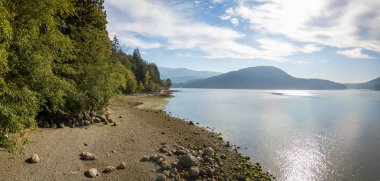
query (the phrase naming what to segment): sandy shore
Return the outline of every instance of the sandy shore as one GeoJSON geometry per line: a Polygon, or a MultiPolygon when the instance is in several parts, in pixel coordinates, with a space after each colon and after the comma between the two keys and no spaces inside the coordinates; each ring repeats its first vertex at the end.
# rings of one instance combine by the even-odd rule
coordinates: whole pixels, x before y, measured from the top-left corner
{"type": "MultiPolygon", "coordinates": [[[[169,116],[161,111],[157,111],[165,104],[165,100],[159,97],[128,97],[129,105],[125,97],[114,99],[109,107],[112,119],[116,122],[117,126],[94,124],[87,127],[78,128],[44,129],[32,134],[30,138],[30,143],[25,146],[25,154],[16,156],[12,155],[5,151],[0,151],[0,180],[88,180],[84,173],[91,168],[96,168],[101,172],[107,166],[116,166],[123,161],[127,163],[126,169],[118,170],[107,174],[103,173],[94,180],[155,180],[158,174],[157,165],[151,162],[140,162],[144,155],[153,155],[158,153],[158,149],[165,143],[170,149],[176,145],[180,145],[189,150],[197,150],[212,146],[218,156],[222,154],[227,157],[218,167],[214,179],[221,180],[228,178],[232,180],[246,178],[243,173],[246,168],[244,158],[227,146],[218,135],[196,126],[190,125],[186,122],[169,116]],[[81,161],[79,154],[86,151],[91,152],[97,155],[97,159],[93,161],[81,161]],[[40,155],[41,161],[35,164],[30,164],[25,161],[34,153],[40,155]],[[243,167],[237,170],[236,166],[243,167]],[[140,109],[136,108],[137,104],[140,109]]],[[[168,162],[176,162],[176,156],[167,156],[168,162]]],[[[254,174],[264,174],[255,172],[254,174]]]]}

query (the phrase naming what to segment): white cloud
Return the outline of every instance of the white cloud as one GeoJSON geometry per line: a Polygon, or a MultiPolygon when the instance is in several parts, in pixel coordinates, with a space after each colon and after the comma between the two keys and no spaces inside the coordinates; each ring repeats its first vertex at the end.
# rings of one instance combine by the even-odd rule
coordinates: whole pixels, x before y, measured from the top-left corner
{"type": "MultiPolygon", "coordinates": [[[[308,43],[339,48],[348,48],[352,47],[375,51],[380,51],[380,13],[378,12],[380,8],[380,1],[378,0],[301,0],[269,0],[265,1],[259,0],[240,0],[237,6],[226,10],[225,16],[229,16],[243,19],[248,21],[252,30],[257,31],[263,34],[271,34],[282,35],[295,41],[303,43],[308,43]]],[[[317,50],[309,47],[305,52],[317,50]]]]}
{"type": "Polygon", "coordinates": [[[232,26],[238,26],[239,24],[239,20],[237,18],[233,18],[229,21],[234,25],[232,26]]]}
{"type": "Polygon", "coordinates": [[[313,44],[307,44],[301,48],[300,51],[304,53],[311,53],[319,51],[321,51],[323,48],[317,45],[313,44]]]}
{"type": "Polygon", "coordinates": [[[355,48],[353,49],[348,49],[337,51],[338,54],[346,56],[352,58],[360,58],[364,59],[373,58],[367,55],[362,53],[362,49],[360,48],[355,48]]]}
{"type": "MultiPolygon", "coordinates": [[[[154,48],[163,48],[175,50],[184,50],[186,49],[200,51],[204,54],[204,57],[212,59],[221,58],[250,59],[261,59],[279,61],[283,61],[285,57],[292,55],[298,52],[311,52],[316,50],[315,46],[303,47],[299,47],[291,43],[268,38],[263,38],[256,40],[257,46],[251,46],[238,42],[248,36],[231,28],[213,26],[197,20],[192,19],[191,13],[187,4],[164,4],[168,1],[148,0],[131,1],[113,0],[109,0],[105,3],[107,11],[109,24],[108,25],[108,30],[112,36],[116,34],[119,38],[122,44],[126,46],[135,46],[147,49],[154,48]]],[[[232,18],[227,16],[220,18],[229,19],[236,26],[240,23],[236,17],[232,18]]],[[[235,10],[230,8],[226,10],[231,15],[235,10]]]]}
{"type": "Polygon", "coordinates": [[[230,20],[231,18],[231,16],[229,15],[223,15],[218,17],[220,17],[220,19],[225,20],[230,20]]]}
{"type": "Polygon", "coordinates": [[[133,45],[138,47],[140,48],[147,49],[160,48],[161,46],[161,44],[157,42],[151,42],[143,41],[131,35],[129,35],[125,36],[119,37],[119,41],[123,42],[123,44],[129,45],[133,45]]]}
{"type": "Polygon", "coordinates": [[[216,4],[222,4],[226,1],[224,0],[211,0],[211,3],[216,4]]]}

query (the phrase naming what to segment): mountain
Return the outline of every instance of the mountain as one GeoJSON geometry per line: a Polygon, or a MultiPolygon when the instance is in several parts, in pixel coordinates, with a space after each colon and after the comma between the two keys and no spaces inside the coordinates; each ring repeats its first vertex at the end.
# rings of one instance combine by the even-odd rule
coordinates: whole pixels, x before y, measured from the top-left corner
{"type": "Polygon", "coordinates": [[[176,84],[181,83],[188,82],[186,81],[197,79],[202,79],[214,76],[221,74],[222,73],[217,72],[205,71],[199,71],[183,68],[174,68],[160,67],[158,68],[160,73],[161,79],[165,79],[170,78],[172,82],[176,84]]]}
{"type": "Polygon", "coordinates": [[[318,90],[331,89],[348,89],[345,85],[326,80],[318,79],[310,79],[296,78],[288,74],[282,70],[275,67],[267,66],[259,66],[257,67],[251,67],[235,71],[230,72],[216,76],[200,80],[196,80],[182,85],[182,87],[191,88],[215,88],[238,89],[314,89],[318,90]]]}
{"type": "Polygon", "coordinates": [[[348,84],[346,84],[347,87],[353,89],[369,89],[380,90],[380,77],[377,78],[364,83],[348,84]]]}

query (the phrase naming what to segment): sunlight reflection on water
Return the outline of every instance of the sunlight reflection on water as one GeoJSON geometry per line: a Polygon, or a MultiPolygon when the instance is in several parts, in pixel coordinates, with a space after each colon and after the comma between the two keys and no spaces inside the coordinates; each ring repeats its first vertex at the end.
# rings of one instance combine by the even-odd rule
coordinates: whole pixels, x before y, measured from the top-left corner
{"type": "Polygon", "coordinates": [[[332,91],[288,90],[232,90],[182,89],[174,94],[174,98],[170,98],[166,110],[172,112],[174,116],[199,122],[203,126],[215,127],[217,132],[222,132],[225,139],[244,148],[241,152],[251,157],[253,162],[260,162],[264,168],[274,174],[280,180],[380,180],[380,121],[380,92],[370,91],[356,91],[352,90],[332,91]]]}

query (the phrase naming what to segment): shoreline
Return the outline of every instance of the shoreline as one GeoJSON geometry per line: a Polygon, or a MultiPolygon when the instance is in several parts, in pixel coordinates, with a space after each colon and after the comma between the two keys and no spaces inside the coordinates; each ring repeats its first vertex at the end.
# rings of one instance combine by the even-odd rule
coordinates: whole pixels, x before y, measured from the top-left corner
{"type": "MultiPolygon", "coordinates": [[[[249,179],[268,180],[273,178],[270,174],[264,172],[259,164],[253,164],[245,157],[228,147],[220,135],[180,119],[172,117],[161,110],[153,110],[137,108],[132,102],[141,101],[141,99],[131,99],[131,97],[119,96],[112,101],[109,107],[112,119],[116,122],[117,126],[106,125],[97,123],[89,126],[78,128],[48,129],[41,129],[31,135],[30,141],[25,147],[25,155],[14,156],[4,151],[0,151],[0,163],[3,169],[0,170],[0,180],[85,180],[89,179],[83,174],[90,168],[96,168],[100,172],[109,165],[118,165],[123,160],[127,165],[125,170],[117,170],[111,173],[103,173],[95,179],[108,180],[154,180],[164,175],[169,180],[195,180],[190,175],[192,168],[181,168],[179,161],[184,155],[176,155],[181,152],[197,156],[198,164],[193,166],[198,169],[198,179],[207,178],[218,180],[244,180],[249,179]],[[97,159],[93,161],[84,161],[79,159],[79,154],[88,151],[97,155],[97,159]],[[41,157],[41,163],[31,164],[25,162],[34,152],[41,157]],[[163,157],[165,162],[147,161],[140,161],[145,157],[158,157],[163,157]],[[210,147],[214,150],[213,154],[206,157],[200,152],[205,152],[210,147]],[[162,169],[162,163],[167,163],[172,166],[171,170],[162,169]],[[163,147],[168,149],[172,154],[162,152],[163,147]],[[177,168],[177,175],[172,172],[173,168],[177,168]]],[[[146,104],[157,108],[157,100],[161,105],[163,97],[152,97],[140,96],[146,104]]]]}

